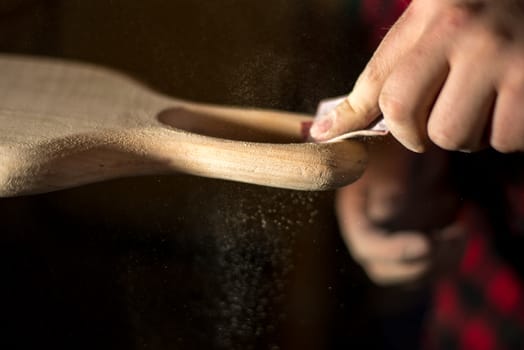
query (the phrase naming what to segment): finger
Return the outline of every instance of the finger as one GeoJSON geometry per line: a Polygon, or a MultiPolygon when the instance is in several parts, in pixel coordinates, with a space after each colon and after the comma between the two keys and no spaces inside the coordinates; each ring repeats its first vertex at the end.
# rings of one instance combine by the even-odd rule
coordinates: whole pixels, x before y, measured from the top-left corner
{"type": "Polygon", "coordinates": [[[412,28],[420,28],[412,23],[409,7],[386,35],[357,81],[352,91],[345,100],[329,113],[317,119],[313,124],[310,130],[311,138],[318,141],[323,141],[346,132],[365,128],[380,115],[378,100],[379,94],[383,83],[398,60],[417,38],[419,34],[412,28]]]}
{"type": "MultiPolygon", "coordinates": [[[[490,137],[490,144],[498,151],[506,153],[520,151],[524,151],[524,76],[515,76],[508,77],[506,82],[500,87],[494,111],[494,115],[492,123],[492,129],[490,137]]],[[[524,67],[519,71],[524,72],[524,67]]]]}
{"type": "Polygon", "coordinates": [[[463,59],[453,65],[444,86],[441,91],[430,115],[427,127],[429,137],[433,143],[444,149],[449,150],[476,151],[486,146],[483,137],[485,129],[491,117],[496,94],[495,89],[491,82],[490,77],[476,70],[476,65],[471,65],[472,59],[463,59]]]}
{"type": "Polygon", "coordinates": [[[350,229],[345,233],[352,252],[355,259],[360,262],[403,262],[421,260],[427,257],[430,252],[430,245],[423,233],[414,231],[410,232],[402,233],[395,232],[390,234],[383,230],[379,230],[370,225],[364,230],[360,230],[356,228],[350,229]]]}
{"type": "Polygon", "coordinates": [[[429,269],[429,263],[425,262],[419,262],[417,263],[372,263],[364,266],[364,269],[370,279],[375,283],[381,285],[387,285],[410,282],[422,276],[429,269]]]}
{"type": "Polygon", "coordinates": [[[432,238],[435,246],[430,259],[426,259],[421,261],[401,262],[368,261],[364,266],[365,271],[373,282],[382,285],[388,285],[409,282],[417,279],[421,277],[431,269],[437,269],[441,271],[449,271],[450,268],[454,268],[462,255],[467,236],[465,229],[461,222],[456,222],[435,233],[432,238]]]}
{"type": "Polygon", "coordinates": [[[380,107],[390,131],[397,140],[410,150],[417,152],[424,152],[427,142],[426,123],[433,104],[446,78],[448,71],[448,65],[444,47],[445,42],[440,41],[424,40],[424,42],[418,43],[403,59],[401,64],[397,65],[385,82],[380,94],[379,101],[380,107]]]}
{"type": "Polygon", "coordinates": [[[355,259],[362,262],[367,261],[402,261],[420,259],[428,255],[430,251],[430,244],[427,238],[421,233],[414,231],[397,232],[390,235],[370,222],[365,212],[365,202],[362,194],[357,192],[349,186],[339,192],[337,196],[336,205],[337,215],[342,235],[355,259]]]}

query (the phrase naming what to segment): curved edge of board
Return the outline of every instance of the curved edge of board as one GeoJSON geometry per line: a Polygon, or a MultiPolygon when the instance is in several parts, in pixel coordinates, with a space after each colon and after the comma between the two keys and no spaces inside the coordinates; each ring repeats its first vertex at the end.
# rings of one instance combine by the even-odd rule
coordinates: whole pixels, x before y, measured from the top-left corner
{"type": "Polygon", "coordinates": [[[0,153],[0,196],[9,197],[49,192],[116,178],[151,174],[182,173],[267,186],[298,190],[330,190],[352,183],[360,176],[366,167],[367,157],[365,146],[358,141],[346,141],[329,144],[304,143],[300,144],[275,144],[235,141],[209,137],[175,129],[150,128],[79,135],[72,139],[63,139],[17,149],[1,148],[0,153]]]}
{"type": "Polygon", "coordinates": [[[0,141],[0,197],[16,196],[48,192],[121,177],[180,172],[202,176],[297,190],[323,190],[336,188],[352,182],[363,172],[367,159],[365,146],[357,141],[344,141],[332,144],[303,143],[305,126],[313,120],[310,116],[281,111],[210,105],[178,100],[153,91],[121,73],[92,64],[58,59],[0,54],[0,67],[3,73],[4,104],[0,110],[3,134],[0,141]]]}

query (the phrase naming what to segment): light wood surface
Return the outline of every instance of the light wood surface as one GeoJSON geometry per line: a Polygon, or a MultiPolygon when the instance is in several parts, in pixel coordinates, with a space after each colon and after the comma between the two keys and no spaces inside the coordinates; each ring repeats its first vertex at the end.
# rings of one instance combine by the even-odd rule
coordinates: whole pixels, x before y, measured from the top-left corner
{"type": "Polygon", "coordinates": [[[47,192],[119,177],[178,172],[276,187],[301,190],[323,190],[336,188],[351,183],[359,177],[364,170],[367,158],[365,148],[360,142],[352,140],[326,144],[302,143],[304,123],[312,121],[310,116],[274,111],[224,107],[192,103],[167,97],[152,91],[122,74],[96,66],[46,58],[0,55],[0,196],[15,196],[47,192]]]}

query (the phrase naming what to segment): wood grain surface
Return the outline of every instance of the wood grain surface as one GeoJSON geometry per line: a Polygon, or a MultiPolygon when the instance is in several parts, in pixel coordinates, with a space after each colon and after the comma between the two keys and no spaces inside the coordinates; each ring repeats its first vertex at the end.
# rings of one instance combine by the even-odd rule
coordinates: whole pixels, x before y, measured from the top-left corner
{"type": "Polygon", "coordinates": [[[311,117],[284,112],[214,106],[182,101],[158,94],[122,74],[92,65],[42,58],[0,55],[0,196],[15,196],[52,191],[119,177],[180,172],[202,176],[298,190],[320,190],[333,189],[350,183],[357,179],[364,169],[367,157],[364,146],[359,141],[345,141],[328,144],[302,143],[302,125],[311,121],[311,117]]]}

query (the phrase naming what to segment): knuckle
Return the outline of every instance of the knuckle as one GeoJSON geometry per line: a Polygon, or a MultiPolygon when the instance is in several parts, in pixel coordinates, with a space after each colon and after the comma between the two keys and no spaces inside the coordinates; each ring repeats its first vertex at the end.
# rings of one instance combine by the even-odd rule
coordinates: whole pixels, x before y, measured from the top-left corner
{"type": "Polygon", "coordinates": [[[469,23],[481,10],[483,1],[477,0],[459,0],[461,1],[456,1],[455,6],[452,6],[446,9],[441,19],[441,24],[445,27],[449,29],[455,29],[463,27],[469,23]]]}
{"type": "MultiPolygon", "coordinates": [[[[503,113],[498,113],[495,117],[495,122],[493,126],[489,141],[492,148],[502,153],[510,153],[524,151],[524,125],[520,125],[519,120],[522,120],[523,115],[510,115],[503,113]]],[[[512,107],[507,110],[515,110],[512,107]]]]}
{"type": "MultiPolygon", "coordinates": [[[[495,134],[491,138],[491,146],[497,151],[503,153],[510,153],[520,151],[524,149],[521,141],[520,143],[513,138],[506,135],[495,134]]],[[[524,138],[524,134],[520,137],[524,138]]]]}
{"type": "Polygon", "coordinates": [[[394,124],[403,123],[408,117],[411,113],[410,108],[404,103],[399,99],[395,97],[393,93],[383,90],[379,96],[379,107],[382,112],[387,119],[390,124],[394,124]]]}
{"type": "Polygon", "coordinates": [[[441,148],[447,150],[454,151],[466,148],[466,143],[464,140],[460,140],[458,136],[454,132],[448,128],[432,125],[431,122],[428,128],[428,136],[431,141],[436,145],[441,148]]]}
{"type": "Polygon", "coordinates": [[[383,63],[381,63],[383,59],[379,53],[376,54],[367,65],[360,78],[359,81],[365,81],[369,84],[376,86],[381,86],[386,76],[387,69],[383,63]]]}
{"type": "Polygon", "coordinates": [[[368,94],[364,93],[357,93],[354,91],[346,98],[347,104],[355,115],[362,116],[367,116],[371,115],[371,116],[375,117],[380,114],[376,101],[373,97],[368,94]]]}

